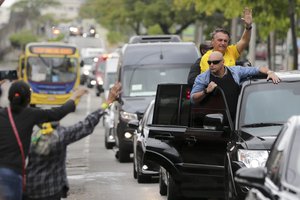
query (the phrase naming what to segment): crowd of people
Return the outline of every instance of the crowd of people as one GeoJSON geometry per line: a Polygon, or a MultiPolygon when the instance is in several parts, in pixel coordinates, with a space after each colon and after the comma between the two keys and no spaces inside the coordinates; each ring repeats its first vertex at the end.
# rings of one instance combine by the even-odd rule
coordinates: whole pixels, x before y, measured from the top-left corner
{"type": "MultiPolygon", "coordinates": [[[[0,108],[0,197],[6,200],[32,200],[36,199],[43,200],[58,200],[62,197],[65,197],[68,189],[68,183],[66,173],[66,152],[67,146],[79,140],[92,133],[106,109],[112,102],[116,100],[121,91],[121,87],[120,83],[116,83],[111,89],[107,100],[103,103],[101,107],[87,116],[81,121],[73,125],[66,127],[59,125],[53,128],[50,122],[59,121],[68,114],[74,111],[76,107],[75,101],[88,92],[85,88],[80,88],[74,92],[70,99],[64,104],[59,107],[48,109],[33,108],[29,106],[30,102],[31,94],[29,85],[23,81],[19,80],[13,82],[8,91],[9,106],[0,108]],[[42,139],[44,135],[43,131],[52,139],[47,143],[42,139]],[[41,130],[33,133],[33,129],[35,125],[39,125],[41,130]],[[48,122],[48,130],[43,130],[43,125],[47,125],[48,122]],[[28,158],[28,162],[25,167],[25,159],[28,158]]],[[[242,53],[247,47],[250,41],[252,24],[252,9],[246,8],[242,19],[245,25],[245,29],[241,38],[236,44],[230,45],[230,33],[221,27],[214,30],[211,36],[211,40],[200,45],[201,56],[191,67],[187,82],[192,87],[191,96],[191,102],[196,103],[200,102],[218,86],[223,89],[233,119],[234,117],[241,79],[247,76],[262,73],[267,75],[267,79],[271,79],[276,84],[281,81],[274,72],[265,67],[248,67],[236,66],[236,62],[242,53]]],[[[5,82],[0,81],[0,86],[5,82]]]]}
{"type": "MultiPolygon", "coordinates": [[[[66,146],[92,133],[94,128],[98,123],[103,114],[105,109],[117,98],[121,90],[121,83],[116,83],[111,89],[107,100],[102,104],[101,108],[88,115],[84,120],[68,127],[58,126],[56,130],[50,132],[57,137],[51,137],[51,143],[47,145],[47,155],[35,150],[38,142],[43,142],[43,140],[39,140],[32,142],[32,135],[34,126],[53,121],[59,121],[68,114],[75,111],[76,106],[74,102],[88,92],[86,88],[80,88],[75,91],[67,102],[61,106],[48,109],[29,107],[31,96],[30,86],[22,80],[12,82],[8,92],[9,106],[0,108],[0,197],[6,200],[37,199],[41,200],[46,199],[53,200],[61,198],[65,190],[68,186],[66,175],[65,158],[66,160],[66,146]],[[27,156],[29,163],[25,164],[27,156]]],[[[4,83],[1,80],[0,84],[4,83]]]]}

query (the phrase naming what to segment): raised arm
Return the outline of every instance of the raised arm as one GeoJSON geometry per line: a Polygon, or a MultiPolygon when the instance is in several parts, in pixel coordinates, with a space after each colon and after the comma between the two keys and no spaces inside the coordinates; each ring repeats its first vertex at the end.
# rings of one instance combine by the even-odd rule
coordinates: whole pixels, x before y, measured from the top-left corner
{"type": "Polygon", "coordinates": [[[240,40],[237,43],[237,49],[240,54],[244,51],[249,44],[251,36],[252,22],[252,11],[251,9],[246,7],[244,10],[244,15],[242,19],[244,21],[245,29],[240,40]]]}
{"type": "MultiPolygon", "coordinates": [[[[102,109],[99,109],[95,111],[90,114],[83,120],[73,125],[66,127],[58,127],[63,130],[57,132],[61,133],[60,138],[63,142],[66,145],[70,144],[79,140],[83,138],[92,133],[95,127],[99,122],[100,118],[104,115],[105,112],[103,108],[103,104],[101,105],[102,109]]],[[[104,103],[108,105],[112,103],[116,100],[119,95],[121,91],[121,84],[119,83],[115,83],[115,85],[111,88],[107,99],[104,103]]]]}

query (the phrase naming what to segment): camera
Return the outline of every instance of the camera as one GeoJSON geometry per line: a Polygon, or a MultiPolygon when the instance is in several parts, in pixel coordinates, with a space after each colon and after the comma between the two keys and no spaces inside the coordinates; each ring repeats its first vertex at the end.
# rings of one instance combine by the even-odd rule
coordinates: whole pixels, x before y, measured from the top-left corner
{"type": "Polygon", "coordinates": [[[7,80],[13,81],[11,80],[16,80],[18,79],[17,70],[1,70],[0,68],[0,80],[9,79],[7,80]]]}

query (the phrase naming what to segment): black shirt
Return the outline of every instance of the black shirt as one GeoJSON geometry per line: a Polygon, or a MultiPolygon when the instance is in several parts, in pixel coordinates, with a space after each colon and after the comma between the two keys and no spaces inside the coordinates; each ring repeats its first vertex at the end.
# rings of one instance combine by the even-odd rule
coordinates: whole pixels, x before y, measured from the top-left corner
{"type": "Polygon", "coordinates": [[[240,86],[235,82],[230,71],[231,70],[229,70],[225,68],[227,72],[226,73],[222,78],[214,76],[215,75],[210,74],[210,81],[213,81],[224,91],[228,107],[229,107],[230,112],[232,120],[236,119],[235,118],[237,103],[240,90],[240,86]]]}
{"type": "MultiPolygon", "coordinates": [[[[75,111],[75,104],[73,100],[69,100],[63,105],[59,107],[50,109],[44,109],[28,107],[24,108],[21,112],[17,113],[12,113],[23,147],[25,156],[27,156],[30,144],[31,139],[31,135],[33,130],[34,125],[45,122],[52,121],[57,121],[61,119],[69,113],[75,111]]],[[[21,174],[22,170],[22,158],[20,150],[16,138],[9,120],[7,108],[0,108],[0,167],[6,167],[12,169],[21,174]]]]}

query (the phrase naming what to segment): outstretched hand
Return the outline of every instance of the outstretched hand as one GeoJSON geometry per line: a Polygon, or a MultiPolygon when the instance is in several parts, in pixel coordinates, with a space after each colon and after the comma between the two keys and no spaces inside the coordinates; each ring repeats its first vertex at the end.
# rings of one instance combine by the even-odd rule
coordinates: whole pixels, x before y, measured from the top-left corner
{"type": "Polygon", "coordinates": [[[120,82],[116,82],[112,88],[110,89],[109,94],[107,100],[107,104],[110,104],[115,101],[118,97],[121,91],[121,84],[120,82]]]}
{"type": "Polygon", "coordinates": [[[278,84],[280,82],[280,78],[273,72],[272,72],[268,74],[267,80],[271,79],[274,84],[278,84]]]}
{"type": "Polygon", "coordinates": [[[246,27],[250,27],[252,24],[252,9],[251,9],[247,7],[245,7],[243,14],[243,18],[240,18],[243,20],[246,27]]]}
{"type": "Polygon", "coordinates": [[[87,88],[81,87],[82,88],[78,88],[75,90],[70,98],[71,99],[75,101],[76,99],[80,98],[85,94],[88,92],[87,88]]]}

